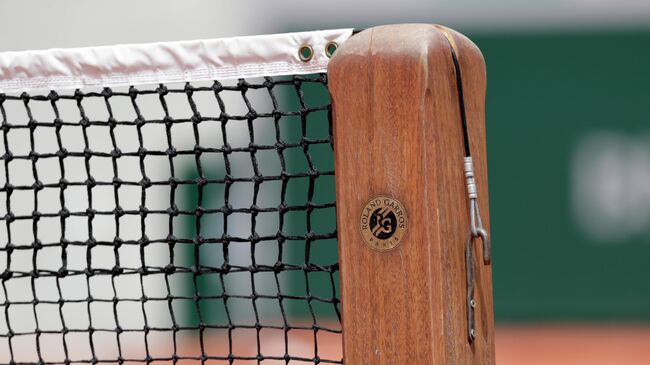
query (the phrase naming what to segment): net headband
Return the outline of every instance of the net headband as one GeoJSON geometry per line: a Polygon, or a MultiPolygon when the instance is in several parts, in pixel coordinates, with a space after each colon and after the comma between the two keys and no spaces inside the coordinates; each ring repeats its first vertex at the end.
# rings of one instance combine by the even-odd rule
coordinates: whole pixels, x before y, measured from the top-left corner
{"type": "Polygon", "coordinates": [[[0,53],[0,92],[19,92],[33,90],[53,90],[95,87],[108,87],[222,79],[229,79],[325,72],[329,61],[325,48],[331,42],[342,43],[352,35],[353,29],[329,30],[202,40],[63,49],[11,52],[0,53]],[[311,59],[301,60],[300,51],[303,46],[311,47],[311,59]]]}

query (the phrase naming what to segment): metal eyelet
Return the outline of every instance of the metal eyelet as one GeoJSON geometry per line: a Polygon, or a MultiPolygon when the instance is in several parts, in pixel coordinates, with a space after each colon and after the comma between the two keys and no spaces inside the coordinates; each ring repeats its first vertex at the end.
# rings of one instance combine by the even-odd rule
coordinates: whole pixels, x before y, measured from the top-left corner
{"type": "Polygon", "coordinates": [[[298,54],[301,61],[306,62],[310,61],[313,58],[314,54],[313,48],[309,45],[306,44],[299,47],[298,54]]]}
{"type": "Polygon", "coordinates": [[[328,58],[331,58],[334,54],[338,48],[338,43],[333,41],[331,41],[327,43],[325,47],[325,53],[328,58]]]}

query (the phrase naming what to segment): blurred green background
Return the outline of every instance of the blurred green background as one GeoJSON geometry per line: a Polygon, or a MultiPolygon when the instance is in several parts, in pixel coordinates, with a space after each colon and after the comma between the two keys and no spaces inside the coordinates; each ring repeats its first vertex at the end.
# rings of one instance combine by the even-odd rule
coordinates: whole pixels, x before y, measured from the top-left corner
{"type": "Polygon", "coordinates": [[[644,31],[572,32],[491,35],[469,34],[486,58],[488,78],[487,115],[490,203],[494,246],[494,275],[495,313],[497,320],[588,319],[650,320],[650,314],[650,73],[650,32],[644,31]]]}

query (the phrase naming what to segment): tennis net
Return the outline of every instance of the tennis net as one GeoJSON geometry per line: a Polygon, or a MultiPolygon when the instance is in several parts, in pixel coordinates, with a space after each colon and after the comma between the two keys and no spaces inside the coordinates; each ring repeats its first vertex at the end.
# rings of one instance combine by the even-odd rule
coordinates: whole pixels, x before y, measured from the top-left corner
{"type": "Polygon", "coordinates": [[[336,46],[352,33],[348,30],[238,39],[239,50],[228,44],[232,40],[202,41],[214,53],[225,43],[231,53],[209,54],[216,66],[195,59],[196,43],[108,47],[0,55],[2,69],[0,103],[2,142],[0,194],[0,364],[175,363],[342,363],[331,117],[324,65],[336,46]],[[255,47],[270,43],[277,45],[279,61],[249,62],[258,55],[255,47]],[[149,55],[167,52],[154,64],[138,70],[138,50],[149,55]],[[133,60],[117,60],[123,68],[109,66],[125,49],[135,56],[133,60]],[[76,62],[81,64],[57,70],[43,70],[76,62]],[[185,64],[173,64],[174,54],[185,64]]]}

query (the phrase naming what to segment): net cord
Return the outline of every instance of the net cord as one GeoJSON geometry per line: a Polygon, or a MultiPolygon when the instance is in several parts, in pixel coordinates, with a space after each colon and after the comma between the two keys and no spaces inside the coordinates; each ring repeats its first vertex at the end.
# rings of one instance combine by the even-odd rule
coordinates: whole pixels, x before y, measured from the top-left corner
{"type": "Polygon", "coordinates": [[[326,48],[330,43],[341,44],[352,35],[353,29],[330,30],[212,39],[142,44],[133,44],[80,48],[11,52],[0,53],[0,93],[59,90],[94,87],[113,87],[209,80],[224,80],[270,76],[315,74],[326,72],[329,58],[326,48]],[[300,60],[299,49],[304,45],[312,47],[313,55],[306,61],[300,60]]]}

